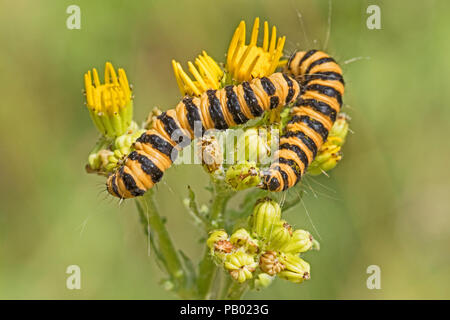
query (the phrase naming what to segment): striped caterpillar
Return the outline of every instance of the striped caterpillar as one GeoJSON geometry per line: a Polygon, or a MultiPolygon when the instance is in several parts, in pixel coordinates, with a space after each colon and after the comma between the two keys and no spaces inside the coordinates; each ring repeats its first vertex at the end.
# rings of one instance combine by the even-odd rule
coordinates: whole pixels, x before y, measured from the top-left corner
{"type": "Polygon", "coordinates": [[[142,195],[155,184],[161,180],[164,171],[169,168],[175,159],[180,148],[180,144],[202,135],[204,131],[213,128],[223,130],[236,125],[242,124],[253,118],[261,116],[265,111],[286,105],[294,101],[300,93],[300,87],[297,81],[284,73],[275,73],[267,77],[256,78],[249,82],[243,82],[236,86],[227,86],[219,90],[208,90],[199,97],[193,97],[185,96],[175,108],[162,113],[155,122],[153,128],[149,130],[139,137],[134,145],[135,151],[131,152],[117,171],[108,177],[107,184],[107,191],[114,196],[121,198],[130,198],[142,195]],[[200,126],[200,130],[196,130],[196,123],[200,126]]]}
{"type": "Polygon", "coordinates": [[[280,146],[275,155],[275,161],[263,175],[263,188],[272,191],[282,191],[293,186],[299,181],[309,165],[313,160],[317,152],[326,140],[342,104],[342,98],[344,91],[344,82],[341,69],[334,59],[325,53],[317,50],[311,50],[306,52],[298,52],[291,56],[285,68],[285,72],[295,77],[300,83],[302,89],[299,97],[291,111],[292,119],[288,122],[285,133],[280,139],[280,146]]]}

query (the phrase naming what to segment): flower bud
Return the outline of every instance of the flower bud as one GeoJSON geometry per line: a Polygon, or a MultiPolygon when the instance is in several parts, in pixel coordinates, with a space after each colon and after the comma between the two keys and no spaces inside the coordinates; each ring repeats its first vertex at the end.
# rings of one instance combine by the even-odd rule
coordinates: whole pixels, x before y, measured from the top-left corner
{"type": "Polygon", "coordinates": [[[86,169],[89,173],[93,172],[101,174],[106,174],[114,171],[117,167],[121,165],[121,161],[132,151],[133,144],[137,139],[146,130],[139,129],[133,121],[127,133],[117,137],[111,145],[110,140],[99,141],[100,145],[100,150],[98,147],[88,156],[88,165],[86,169]]]}
{"type": "Polygon", "coordinates": [[[279,273],[280,272],[285,269],[285,266],[278,260],[276,252],[272,251],[267,251],[261,255],[260,258],[259,265],[261,270],[266,273],[272,276],[279,273]]]}
{"type": "Polygon", "coordinates": [[[222,150],[218,141],[214,136],[205,136],[199,139],[198,144],[199,148],[198,149],[199,153],[198,155],[201,160],[203,165],[206,170],[210,173],[214,172],[220,168],[223,162],[223,155],[222,150]]]}
{"type": "Polygon", "coordinates": [[[298,256],[287,253],[283,254],[279,258],[280,262],[284,265],[285,269],[278,274],[279,277],[290,281],[294,283],[300,283],[310,278],[310,265],[305,261],[298,256]]]}
{"type": "Polygon", "coordinates": [[[333,169],[342,158],[341,148],[340,143],[341,145],[341,139],[337,137],[329,137],[327,141],[323,144],[318,153],[316,157],[308,168],[308,173],[312,175],[318,175],[329,170],[333,169]]]}
{"type": "Polygon", "coordinates": [[[228,234],[223,230],[216,230],[212,232],[207,240],[207,246],[212,250],[214,250],[215,246],[215,244],[219,241],[224,240],[228,240],[228,234]]]}
{"type": "Polygon", "coordinates": [[[265,288],[267,288],[273,281],[274,277],[266,273],[261,273],[256,277],[255,282],[255,289],[258,290],[265,288]]]}
{"type": "Polygon", "coordinates": [[[275,226],[277,224],[280,222],[281,213],[281,209],[278,203],[268,198],[266,198],[261,201],[257,203],[253,211],[253,213],[250,219],[250,224],[252,227],[252,232],[258,237],[267,239],[275,226]]]}
{"type": "Polygon", "coordinates": [[[93,153],[90,154],[88,158],[88,167],[89,165],[88,171],[91,170],[94,172],[96,172],[109,171],[105,169],[108,165],[110,163],[109,158],[115,154],[111,150],[102,149],[97,152],[93,153]]]}
{"type": "Polygon", "coordinates": [[[236,149],[237,163],[243,163],[247,161],[257,163],[261,163],[266,160],[270,153],[270,148],[268,144],[267,130],[262,129],[258,128],[250,128],[243,133],[238,139],[236,149]]]}
{"type": "Polygon", "coordinates": [[[290,230],[286,228],[282,225],[276,225],[273,229],[269,236],[268,247],[269,248],[273,250],[278,250],[284,246],[290,241],[291,237],[289,231],[290,230]]]}
{"type": "Polygon", "coordinates": [[[291,238],[281,249],[283,252],[295,254],[305,252],[311,249],[313,245],[313,239],[312,235],[308,232],[304,230],[298,230],[294,231],[291,238]]]}
{"type": "Polygon", "coordinates": [[[236,231],[232,234],[230,238],[230,242],[235,246],[237,247],[241,247],[245,248],[248,253],[255,253],[259,251],[259,248],[257,242],[253,239],[252,238],[246,229],[242,228],[236,231]]]}
{"type": "Polygon", "coordinates": [[[227,256],[224,265],[225,269],[228,270],[233,279],[234,279],[240,283],[246,282],[245,281],[252,278],[252,274],[255,270],[258,264],[258,263],[254,261],[254,256],[241,251],[237,251],[227,256]]]}
{"type": "Polygon", "coordinates": [[[148,130],[153,128],[154,124],[157,119],[158,116],[162,114],[162,112],[159,107],[155,106],[152,110],[148,115],[143,125],[144,128],[148,130]]]}
{"type": "Polygon", "coordinates": [[[225,181],[235,190],[242,190],[253,187],[259,185],[260,181],[259,170],[254,163],[246,162],[247,163],[234,165],[227,169],[226,174],[225,181]]]}
{"type": "Polygon", "coordinates": [[[111,138],[117,137],[125,133],[128,129],[132,121],[133,111],[132,93],[124,70],[119,68],[117,74],[111,63],[107,62],[105,66],[105,73],[104,84],[101,84],[96,68],[87,72],[84,76],[86,103],[93,121],[98,130],[106,137],[111,138]]]}
{"type": "Polygon", "coordinates": [[[349,130],[349,123],[350,117],[343,113],[340,113],[337,117],[337,118],[330,131],[329,136],[330,137],[336,137],[340,139],[339,142],[339,146],[342,146],[345,141],[347,135],[349,130]]]}

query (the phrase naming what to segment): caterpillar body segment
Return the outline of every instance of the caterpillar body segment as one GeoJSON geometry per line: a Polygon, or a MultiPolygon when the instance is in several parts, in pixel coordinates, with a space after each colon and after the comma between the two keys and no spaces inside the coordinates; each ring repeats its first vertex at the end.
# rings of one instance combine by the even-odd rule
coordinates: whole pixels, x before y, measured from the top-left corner
{"type": "Polygon", "coordinates": [[[212,129],[223,130],[246,122],[251,119],[261,116],[265,111],[284,106],[296,100],[300,93],[300,87],[297,81],[291,76],[281,73],[275,73],[267,77],[256,78],[248,82],[243,82],[236,86],[227,86],[219,90],[208,90],[198,97],[184,97],[175,108],[167,111],[158,116],[152,128],[138,138],[134,146],[135,150],[129,154],[122,165],[107,179],[107,190],[111,195],[121,198],[130,198],[142,195],[160,181],[165,170],[171,166],[181,148],[187,146],[192,139],[202,136],[205,130],[212,129]]]}
{"type": "Polygon", "coordinates": [[[341,69],[334,59],[322,51],[311,50],[293,54],[286,65],[285,72],[295,77],[299,82],[302,89],[299,97],[291,111],[292,118],[286,126],[286,132],[280,139],[280,147],[275,154],[275,161],[267,171],[263,172],[263,188],[272,191],[282,191],[295,185],[305,173],[308,166],[313,160],[317,152],[326,140],[342,104],[342,97],[344,93],[344,82],[341,69]]]}

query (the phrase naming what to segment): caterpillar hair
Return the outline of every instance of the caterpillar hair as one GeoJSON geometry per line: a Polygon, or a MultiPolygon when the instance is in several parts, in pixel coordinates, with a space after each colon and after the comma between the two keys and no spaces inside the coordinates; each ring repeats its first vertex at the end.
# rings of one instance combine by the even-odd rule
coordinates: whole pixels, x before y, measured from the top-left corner
{"type": "Polygon", "coordinates": [[[318,150],[326,140],[342,104],[342,97],[344,93],[344,82],[341,69],[334,59],[322,51],[312,50],[305,52],[298,52],[292,55],[285,68],[285,72],[295,77],[299,82],[302,89],[299,97],[291,111],[292,119],[288,122],[285,133],[280,139],[280,146],[274,156],[275,160],[268,170],[263,173],[263,183],[262,188],[272,191],[283,191],[293,186],[300,181],[308,166],[313,160],[318,150]]]}
{"type": "Polygon", "coordinates": [[[286,105],[296,100],[300,93],[300,86],[294,78],[284,73],[275,73],[267,77],[256,78],[249,82],[244,82],[235,86],[230,85],[218,90],[208,90],[199,97],[184,97],[175,108],[162,113],[155,122],[153,127],[138,138],[134,146],[135,151],[131,152],[126,158],[123,165],[107,178],[107,191],[114,196],[121,198],[130,198],[142,195],[160,181],[165,170],[169,168],[176,157],[179,150],[194,138],[202,136],[205,130],[214,129],[223,130],[246,122],[251,119],[261,116],[265,111],[286,105]]]}

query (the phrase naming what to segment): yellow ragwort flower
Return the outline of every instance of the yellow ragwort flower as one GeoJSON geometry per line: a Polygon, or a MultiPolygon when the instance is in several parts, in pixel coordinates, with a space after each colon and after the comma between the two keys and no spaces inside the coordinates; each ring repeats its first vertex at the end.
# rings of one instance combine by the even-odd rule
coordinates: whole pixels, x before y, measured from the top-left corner
{"type": "Polygon", "coordinates": [[[208,89],[219,89],[220,83],[223,76],[223,71],[214,59],[209,56],[204,50],[195,60],[195,66],[190,60],[188,63],[188,68],[194,79],[193,79],[184,71],[179,62],[172,60],[172,64],[176,80],[182,95],[190,95],[199,96],[208,89]]]}
{"type": "Polygon", "coordinates": [[[106,136],[112,138],[122,135],[126,132],[132,121],[132,94],[124,69],[118,68],[118,77],[111,63],[107,62],[105,65],[104,84],[101,84],[97,71],[94,67],[92,71],[89,70],[84,76],[86,103],[91,115],[93,122],[101,133],[106,136]]]}
{"type": "Polygon", "coordinates": [[[230,43],[227,54],[227,59],[226,68],[230,75],[234,80],[239,82],[251,80],[253,78],[267,76],[273,73],[280,66],[286,63],[286,61],[280,61],[286,37],[284,36],[277,39],[276,34],[276,27],[273,25],[271,36],[269,42],[269,25],[267,21],[264,22],[264,30],[263,43],[262,47],[257,46],[259,27],[259,18],[256,18],[254,24],[251,37],[249,44],[246,44],[246,26],[244,21],[241,21],[234,34],[230,43]]]}

